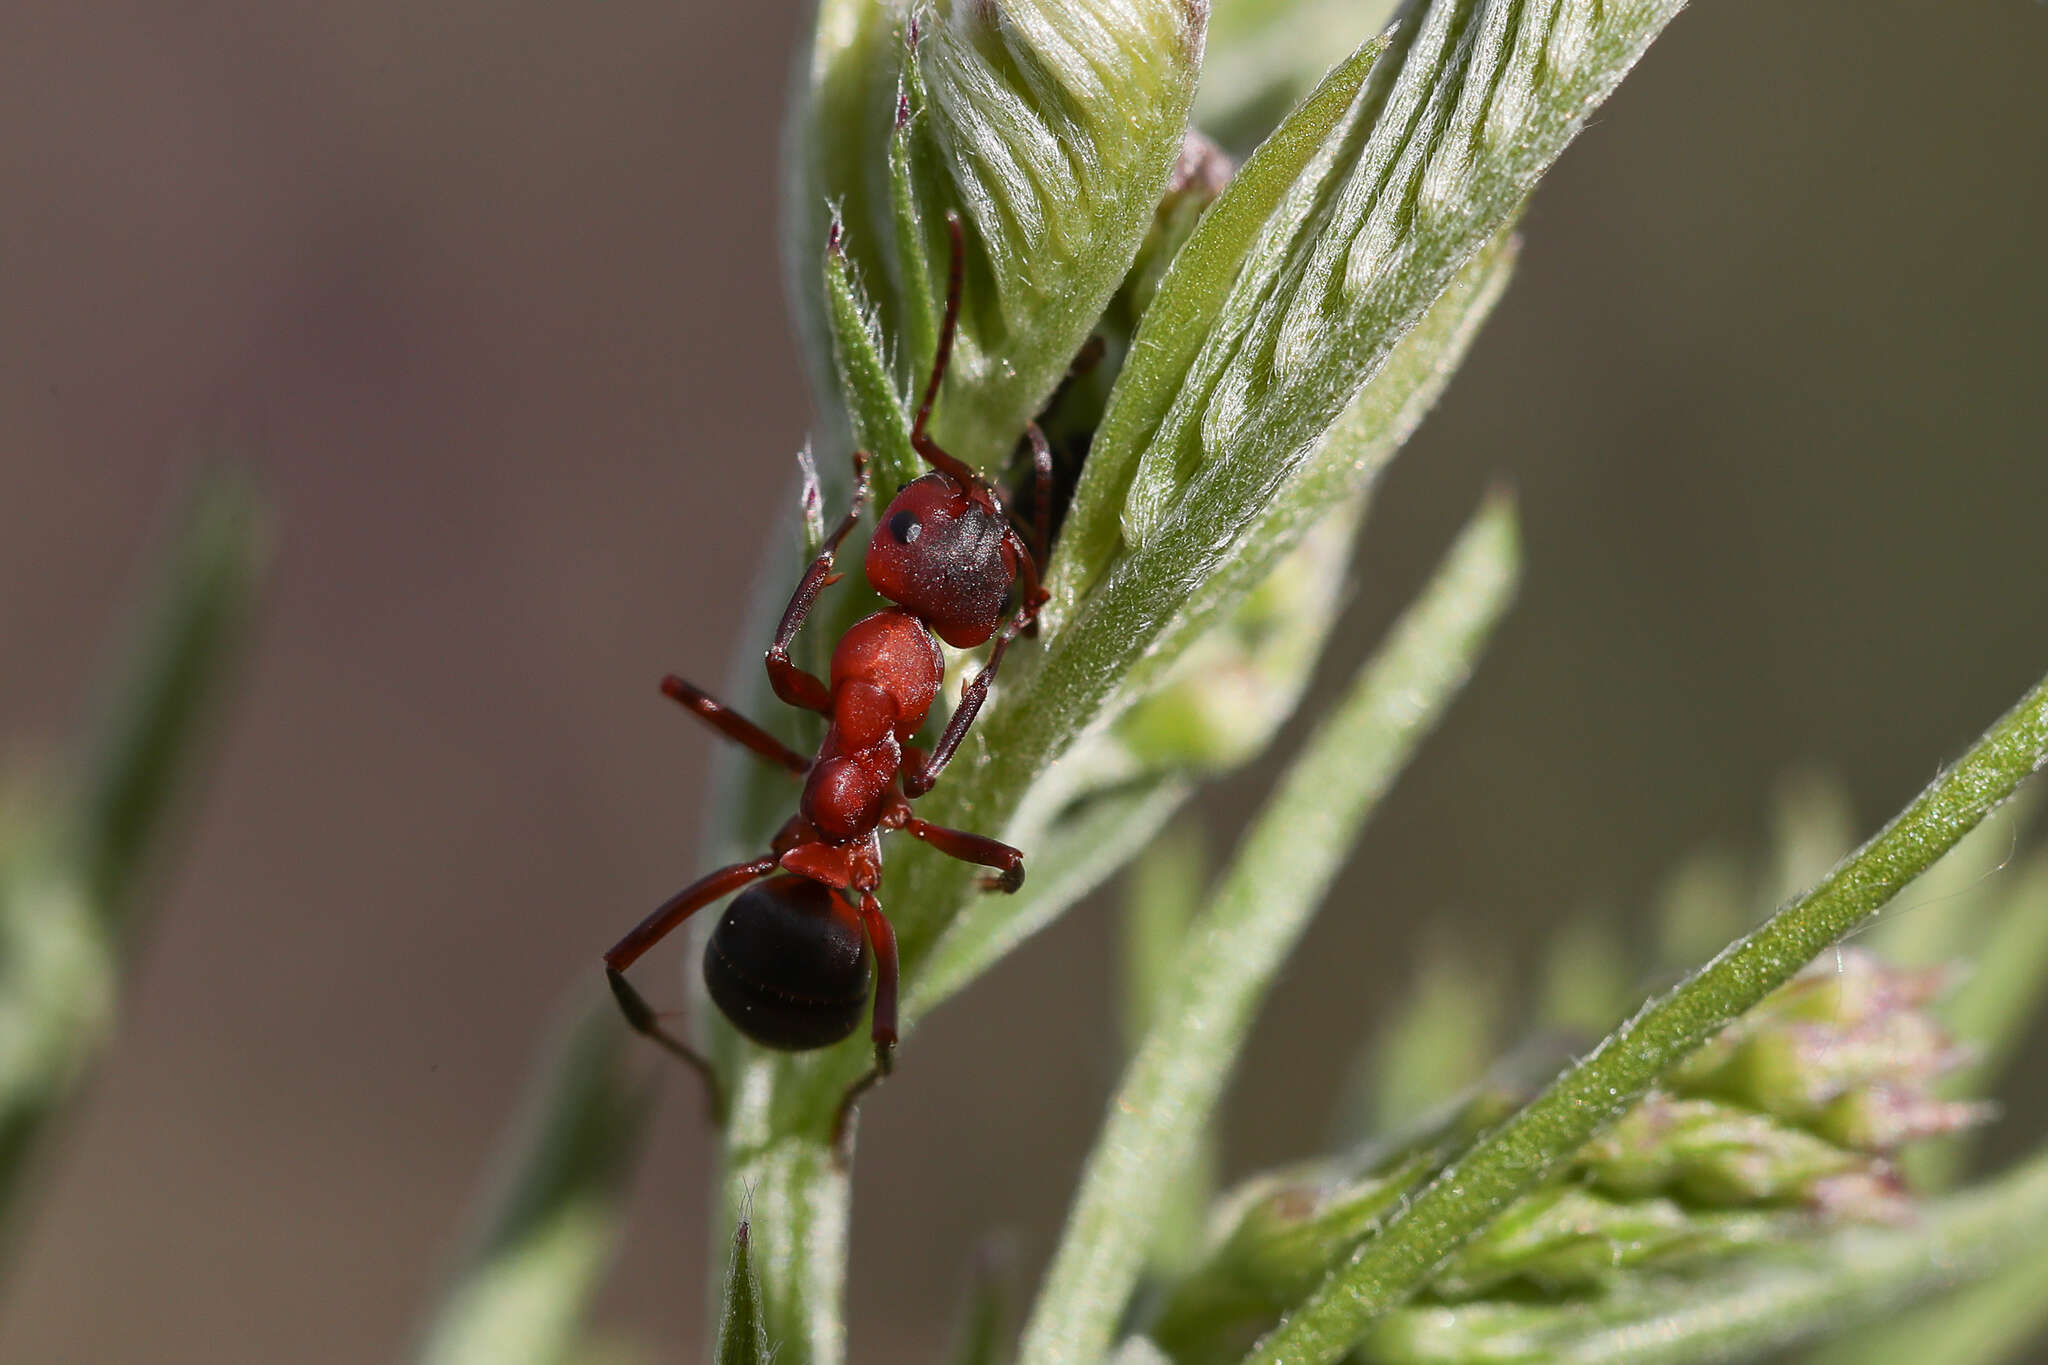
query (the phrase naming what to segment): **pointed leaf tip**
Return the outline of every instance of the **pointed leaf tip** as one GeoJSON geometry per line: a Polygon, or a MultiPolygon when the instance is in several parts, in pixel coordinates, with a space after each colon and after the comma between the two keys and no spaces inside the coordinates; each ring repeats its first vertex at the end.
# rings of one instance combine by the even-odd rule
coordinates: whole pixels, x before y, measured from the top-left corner
{"type": "Polygon", "coordinates": [[[752,1263],[750,1221],[741,1218],[735,1229],[730,1263],[721,1313],[716,1359],[719,1365],[767,1365],[771,1355],[759,1301],[759,1286],[752,1263]]]}
{"type": "Polygon", "coordinates": [[[856,279],[836,219],[829,235],[824,270],[834,364],[845,399],[855,447],[871,452],[878,505],[884,505],[896,488],[916,477],[921,467],[910,443],[908,421],[876,333],[872,307],[856,279]]]}

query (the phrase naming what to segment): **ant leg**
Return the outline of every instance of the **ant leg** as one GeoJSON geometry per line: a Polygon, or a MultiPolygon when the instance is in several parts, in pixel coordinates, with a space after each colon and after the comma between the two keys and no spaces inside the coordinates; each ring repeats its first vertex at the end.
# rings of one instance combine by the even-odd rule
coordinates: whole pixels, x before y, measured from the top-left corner
{"type": "Polygon", "coordinates": [[[872,892],[864,892],[860,912],[863,925],[872,945],[876,961],[876,975],[871,1034],[875,1050],[876,1068],[885,1076],[893,1069],[893,1055],[897,1040],[897,1013],[899,966],[897,946],[893,928],[872,892]]]}
{"type": "Polygon", "coordinates": [[[978,714],[1008,645],[1017,632],[1018,622],[1013,620],[997,637],[988,661],[962,691],[961,698],[932,753],[914,769],[906,769],[902,775],[902,784],[906,795],[914,799],[928,793],[936,783],[945,766],[950,762],[978,714]]]}
{"type": "Polygon", "coordinates": [[[928,422],[955,343],[964,279],[964,242],[962,226],[957,212],[949,212],[946,219],[949,238],[948,282],[943,317],[932,366],[910,434],[911,444],[935,469],[968,488],[979,486],[981,481],[973,469],[938,446],[926,433],[928,422]]]}
{"type": "Polygon", "coordinates": [[[779,865],[778,857],[772,854],[725,867],[704,876],[666,901],[606,952],[604,959],[607,971],[621,973],[628,969],[651,947],[698,910],[727,894],[771,874],[779,865]]]}
{"type": "Polygon", "coordinates": [[[726,1113],[724,1090],[715,1069],[708,1058],[667,1030],[639,992],[617,971],[607,968],[607,981],[623,1015],[631,1028],[653,1041],[692,1069],[705,1089],[712,1122],[722,1123],[726,1113]]]}
{"type": "Polygon", "coordinates": [[[851,1165],[854,1124],[859,1102],[863,1096],[883,1080],[884,1072],[878,1067],[872,1067],[849,1086],[842,1097],[835,1113],[831,1142],[835,1163],[843,1170],[851,1165]]]}
{"type": "Polygon", "coordinates": [[[1038,561],[1032,553],[1031,549],[1014,530],[1009,530],[1008,538],[1017,557],[1020,588],[1020,605],[1017,628],[1021,631],[1032,632],[1040,608],[1051,596],[1042,586],[1038,561]]]}
{"type": "Polygon", "coordinates": [[[831,709],[830,691],[823,682],[790,661],[788,649],[823,588],[838,579],[832,570],[839,546],[854,527],[864,509],[870,491],[866,451],[855,451],[852,458],[856,476],[849,508],[803,576],[782,616],[775,639],[765,655],[766,668],[775,694],[786,704],[828,715],[831,709]]]}
{"type": "MultiPolygon", "coordinates": [[[[1048,442],[1036,421],[1026,425],[1026,435],[1032,449],[1034,499],[1033,510],[1032,539],[1021,546],[1023,552],[1018,555],[1020,576],[1025,580],[1022,589],[1022,605],[1031,613],[1023,628],[1024,633],[1035,638],[1037,634],[1036,610],[1049,596],[1039,584],[1039,575],[1050,556],[1053,461],[1048,442]]],[[[1012,528],[1012,540],[1017,539],[1012,528]]]]}
{"type": "MultiPolygon", "coordinates": [[[[943,734],[930,755],[919,766],[903,773],[903,789],[910,798],[920,797],[931,790],[946,765],[951,761],[986,699],[990,685],[1011,642],[1034,623],[1039,607],[1046,597],[1034,571],[1027,574],[1023,606],[997,636],[987,662],[965,688],[943,734]]],[[[1030,567],[1028,550],[1019,558],[1020,570],[1030,567]]]]}
{"type": "Polygon", "coordinates": [[[628,1024],[692,1067],[706,1084],[715,1114],[723,1111],[723,1095],[714,1070],[707,1058],[662,1026],[651,1007],[623,974],[641,955],[700,908],[735,890],[772,873],[778,865],[776,857],[769,856],[722,868],[698,880],[664,903],[604,954],[606,980],[628,1024]]]}
{"type": "Polygon", "coordinates": [[[1022,886],[1025,877],[1024,858],[1020,850],[989,837],[933,824],[913,816],[905,816],[902,828],[913,837],[956,859],[997,870],[1000,875],[984,879],[984,887],[1012,894],[1022,886]]]}
{"type": "Polygon", "coordinates": [[[1026,541],[1009,521],[1005,521],[1005,540],[1016,559],[1019,584],[1020,608],[1015,629],[1035,636],[1037,612],[1050,595],[1042,586],[1041,574],[1050,554],[1051,487],[1053,476],[1052,455],[1044,434],[1035,422],[1028,422],[1025,433],[1033,451],[1034,505],[1032,541],[1026,541]]]}
{"type": "Polygon", "coordinates": [[[806,774],[811,763],[763,728],[678,676],[669,674],[662,680],[661,689],[664,694],[698,716],[727,738],[798,776],[806,774]]]}
{"type": "Polygon", "coordinates": [[[843,1167],[850,1163],[853,1122],[859,1100],[893,1070],[893,1055],[897,1036],[898,956],[893,929],[872,892],[864,892],[860,914],[877,960],[872,1032],[876,1063],[844,1092],[836,1111],[831,1135],[836,1160],[843,1167]]]}

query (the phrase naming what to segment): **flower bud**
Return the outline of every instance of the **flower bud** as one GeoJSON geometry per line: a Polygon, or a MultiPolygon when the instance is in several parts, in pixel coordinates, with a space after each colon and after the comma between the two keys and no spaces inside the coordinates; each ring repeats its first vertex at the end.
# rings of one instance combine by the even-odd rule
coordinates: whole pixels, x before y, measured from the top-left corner
{"type": "Polygon", "coordinates": [[[1804,1216],[1754,1213],[1703,1214],[1665,1198],[1620,1200],[1578,1185],[1560,1185],[1521,1201],[1458,1254],[1431,1286],[1432,1295],[1449,1299],[1472,1298],[1508,1283],[1519,1283],[1552,1294],[1592,1288],[1621,1271],[1633,1268],[1688,1266],[1783,1237],[1804,1216]]]}
{"type": "Polygon", "coordinates": [[[1891,1153],[1911,1142],[1957,1134],[1987,1121],[1996,1115],[1997,1105],[1982,1101],[1944,1101],[1914,1086],[1878,1084],[1844,1094],[1813,1117],[1810,1128],[1840,1146],[1868,1152],[1891,1153]]]}
{"type": "Polygon", "coordinates": [[[1759,1113],[1709,1099],[1682,1099],[1654,1091],[1611,1129],[1581,1150],[1577,1164],[1596,1187],[1625,1199],[1667,1194],[1684,1202],[1715,1208],[1814,1203],[1823,1180],[1873,1171],[1882,1164],[1866,1154],[1840,1148],[1822,1138],[1759,1113]]]}
{"type": "Polygon", "coordinates": [[[1310,1168],[1253,1179],[1223,1199],[1211,1221],[1212,1249],[1195,1270],[1178,1282],[1162,1307],[1150,1335],[1178,1361],[1236,1358],[1239,1348],[1280,1310],[1310,1291],[1334,1261],[1369,1233],[1399,1202],[1432,1163],[1434,1154],[1409,1154],[1378,1174],[1345,1174],[1334,1167],[1310,1168]]]}
{"type": "Polygon", "coordinates": [[[1869,1152],[1889,1152],[1911,1139],[1953,1131],[1974,1121],[1975,1110],[1941,1105],[1931,1092],[1936,1082],[1971,1059],[1971,1050],[1957,1045],[1928,1009],[1953,976],[1948,970],[1893,968],[1865,951],[1845,948],[1816,964],[1730,1027],[1666,1078],[1673,1093],[1725,1100],[1806,1127],[1828,1141],[1869,1152]]]}

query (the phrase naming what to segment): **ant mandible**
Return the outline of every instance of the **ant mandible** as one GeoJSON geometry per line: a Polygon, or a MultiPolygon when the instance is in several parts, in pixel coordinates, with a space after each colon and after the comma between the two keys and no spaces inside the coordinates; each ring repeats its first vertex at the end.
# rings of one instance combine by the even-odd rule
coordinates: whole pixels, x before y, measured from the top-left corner
{"type": "MultiPolygon", "coordinates": [[[[897,1029],[898,958],[894,933],[876,895],[882,868],[880,833],[901,830],[951,857],[996,870],[982,885],[1014,893],[1025,878],[1022,852],[993,838],[931,824],[912,813],[911,800],[931,790],[973,724],[1007,648],[1033,624],[1046,595],[1039,580],[1049,534],[1051,454],[1035,423],[1027,427],[1036,485],[1034,545],[1026,545],[990,484],[928,437],[926,427],[955,342],[963,281],[963,243],[959,218],[949,214],[949,272],[942,327],[909,440],[932,470],[903,486],[878,519],[864,562],[869,584],[892,604],[851,626],[831,653],[829,685],[790,660],[789,648],[823,588],[837,581],[834,557],[869,500],[868,455],[856,450],[851,505],[799,581],[764,659],[772,690],[784,703],[826,716],[828,727],[815,758],[806,758],[736,711],[676,675],[663,679],[662,691],[730,739],[803,780],[797,813],[776,833],[767,854],[713,871],[670,898],[604,954],[606,977],[628,1023],[698,1070],[716,1100],[717,1080],[707,1060],[665,1028],[623,973],[644,953],[698,910],[740,889],[707,942],[703,970],[709,996],[742,1034],[771,1049],[810,1050],[837,1043],[855,1031],[873,985],[874,1068],[846,1101],[891,1069],[897,1029]],[[944,665],[938,641],[963,649],[994,644],[929,755],[910,743],[941,687],[944,665]],[[1003,622],[1012,584],[1019,585],[1019,608],[1003,622]]],[[[839,250],[836,224],[827,249],[839,250]]]]}

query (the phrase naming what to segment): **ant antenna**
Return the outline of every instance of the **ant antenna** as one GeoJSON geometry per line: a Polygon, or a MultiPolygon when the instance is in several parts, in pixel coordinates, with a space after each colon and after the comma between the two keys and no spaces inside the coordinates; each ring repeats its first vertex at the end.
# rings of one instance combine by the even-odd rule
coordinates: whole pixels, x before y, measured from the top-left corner
{"type": "Polygon", "coordinates": [[[911,440],[914,447],[920,446],[944,374],[949,364],[956,333],[964,280],[964,242],[962,225],[957,212],[949,211],[946,220],[949,242],[949,257],[947,291],[942,324],[935,351],[933,364],[912,429],[911,440]]]}

